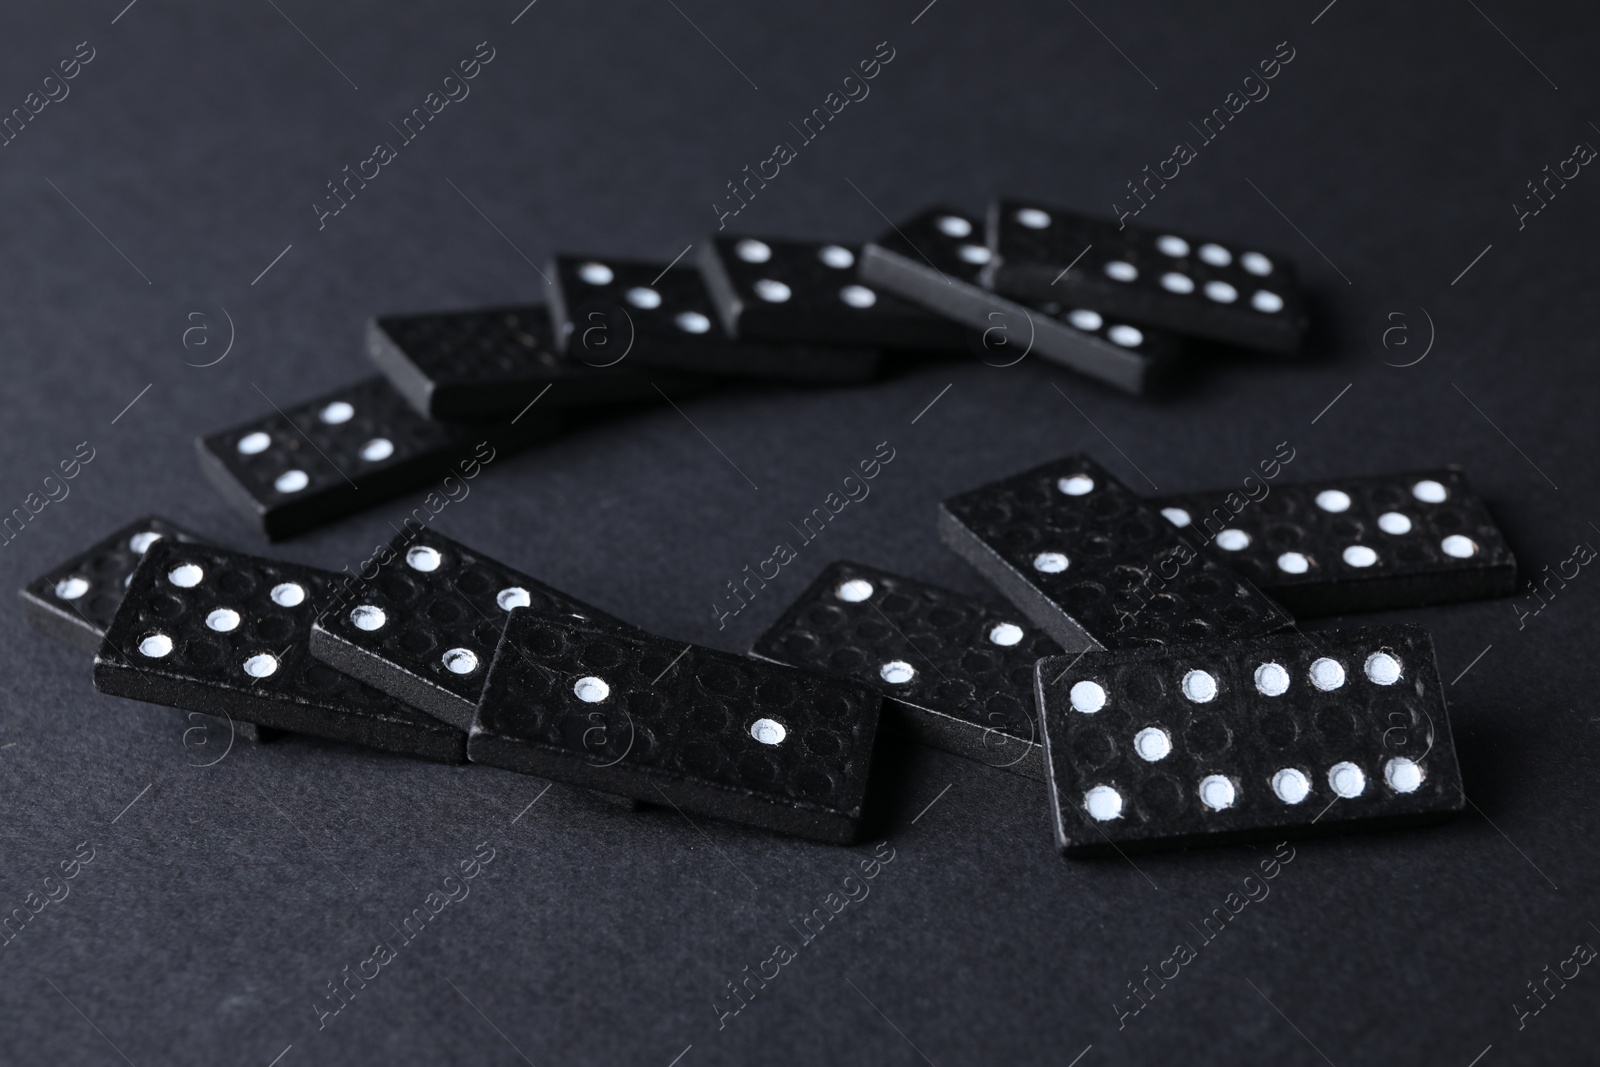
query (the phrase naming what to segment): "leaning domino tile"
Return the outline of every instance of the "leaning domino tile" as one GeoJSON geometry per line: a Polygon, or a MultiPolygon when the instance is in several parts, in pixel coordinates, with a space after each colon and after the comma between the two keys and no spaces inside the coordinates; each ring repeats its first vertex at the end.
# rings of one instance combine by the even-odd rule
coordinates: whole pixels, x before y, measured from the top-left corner
{"type": "Polygon", "coordinates": [[[861,279],[978,331],[974,344],[980,357],[994,365],[1008,365],[1033,354],[1134,394],[1157,387],[1179,355],[1180,342],[1177,336],[1123,319],[1090,302],[1072,301],[1062,292],[1024,303],[996,294],[981,284],[981,273],[992,257],[983,240],[981,220],[952,208],[932,207],[884,232],[862,250],[861,279]]]}
{"type": "Polygon", "coordinates": [[[595,629],[583,623],[517,609],[507,623],[467,746],[470,760],[673,807],[686,814],[706,816],[834,843],[850,843],[859,824],[882,700],[876,691],[787,667],[643,634],[595,629]]]}
{"type": "Polygon", "coordinates": [[[1473,492],[1463,471],[1453,467],[1393,474],[1329,479],[1300,483],[1266,483],[1266,495],[1252,500],[1236,489],[1166,495],[1149,500],[1176,525],[1213,544],[1229,567],[1298,615],[1323,615],[1412,607],[1512,595],[1516,590],[1516,559],[1484,502],[1473,492]]]}
{"type": "Polygon", "coordinates": [[[1430,635],[1413,624],[1242,639],[1168,649],[1140,649],[1047,658],[1038,662],[1037,677],[1057,845],[1071,857],[1415,824],[1442,819],[1463,809],[1464,795],[1430,635]]]}
{"type": "Polygon", "coordinates": [[[1292,264],[1280,256],[1171,230],[1126,226],[1027,200],[1003,198],[990,204],[986,247],[995,255],[984,267],[983,281],[1000,293],[1022,300],[1081,300],[1105,312],[1129,316],[1157,328],[1270,351],[1292,353],[1300,347],[1307,328],[1307,308],[1292,264]]]}
{"type": "Polygon", "coordinates": [[[946,500],[939,508],[939,537],[1068,651],[1204,641],[1258,635],[1291,625],[1292,617],[1219,563],[1210,550],[1195,546],[1164,517],[1087,456],[1080,454],[1057,460],[946,500]]]}
{"type": "Polygon", "coordinates": [[[513,609],[578,617],[607,628],[629,629],[622,621],[429,529],[405,529],[354,574],[342,575],[334,597],[313,625],[310,649],[319,660],[463,731],[471,725],[506,618],[513,609]]]}
{"type": "Polygon", "coordinates": [[[881,356],[875,347],[798,343],[790,340],[764,341],[735,339],[723,325],[700,272],[692,267],[598,257],[557,255],[551,268],[553,281],[550,311],[556,343],[567,353],[591,359],[701,374],[823,383],[857,382],[871,379],[877,372],[881,356]]]}
{"type": "Polygon", "coordinates": [[[308,649],[312,620],[332,595],[336,574],[205,545],[162,539],[148,548],[94,660],[94,682],[101,692],[329,739],[447,762],[465,760],[465,734],[313,659],[308,649]]]}
{"type": "Polygon", "coordinates": [[[742,340],[792,341],[842,345],[868,345],[907,349],[966,352],[968,332],[962,326],[890,293],[865,284],[859,276],[860,248],[845,243],[730,236],[713,238],[702,246],[700,269],[723,326],[742,340]]]}
{"type": "Polygon", "coordinates": [[[271,541],[292,536],[453,474],[473,476],[500,452],[550,437],[559,427],[559,412],[535,406],[515,423],[465,428],[434,422],[418,414],[384,377],[373,377],[310,401],[279,409],[264,399],[271,414],[196,440],[201,469],[229,502],[271,541]]]}
{"type": "MultiPolygon", "coordinates": [[[[647,374],[625,362],[613,366],[599,353],[588,361],[573,352],[563,352],[552,342],[549,311],[544,305],[523,305],[454,312],[381,316],[368,321],[367,346],[370,357],[417,412],[433,419],[462,422],[507,422],[524,414],[532,403],[557,408],[660,400],[647,374]]],[[[700,382],[666,371],[656,373],[655,380],[676,394],[700,382]]]]}
{"type": "Polygon", "coordinates": [[[881,691],[899,727],[923,743],[994,766],[1041,779],[1044,775],[1035,715],[1034,665],[1040,657],[1058,654],[1061,647],[1014,609],[997,607],[936,586],[856,563],[834,562],[754,644],[751,656],[843,679],[881,691]]]}

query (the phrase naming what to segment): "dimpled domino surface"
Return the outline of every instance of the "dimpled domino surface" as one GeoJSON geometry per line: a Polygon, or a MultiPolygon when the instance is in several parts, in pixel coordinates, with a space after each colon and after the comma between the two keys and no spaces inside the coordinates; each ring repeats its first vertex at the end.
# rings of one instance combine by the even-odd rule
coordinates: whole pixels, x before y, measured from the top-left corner
{"type": "Polygon", "coordinates": [[[1059,299],[1080,300],[1103,311],[1119,313],[1164,329],[1289,354],[1299,349],[1307,327],[1307,313],[1293,264],[1277,254],[1268,256],[1228,243],[1171,231],[1118,225],[1054,207],[1008,198],[991,203],[988,223],[989,247],[995,254],[983,277],[997,292],[1027,300],[1059,299]],[[1212,282],[1232,294],[1226,303],[1207,295],[1212,282]],[[1162,283],[1171,274],[1183,280],[1181,293],[1173,291],[1162,283]],[[1269,273],[1260,276],[1245,268],[1245,262],[1266,264],[1269,273]],[[1252,303],[1258,299],[1276,299],[1276,310],[1266,311],[1252,303]],[[1136,272],[1130,281],[1117,279],[1118,263],[1136,272]],[[1019,216],[1049,221],[1037,227],[1019,222],[1019,216]],[[1171,255],[1162,248],[1185,250],[1183,255],[1171,255]],[[1201,252],[1209,253],[1219,262],[1207,262],[1201,252]]]}
{"type": "Polygon", "coordinates": [[[1101,855],[1143,847],[1168,847],[1421,822],[1448,816],[1464,807],[1460,778],[1431,639],[1420,626],[1400,625],[1250,639],[1167,650],[1143,649],[1040,660],[1038,676],[1058,847],[1070,855],[1101,855]],[[1385,768],[1396,757],[1421,767],[1421,783],[1410,793],[1399,792],[1386,781],[1385,768]],[[1332,790],[1329,771],[1343,762],[1358,767],[1365,782],[1359,796],[1341,797],[1332,790]],[[1275,793],[1274,776],[1285,769],[1299,771],[1310,789],[1297,804],[1286,803],[1275,793]],[[1218,811],[1204,804],[1200,783],[1210,776],[1223,776],[1231,784],[1232,806],[1218,811]],[[1170,752],[1153,761],[1140,757],[1134,740],[1146,729],[1165,731],[1170,752]],[[1343,683],[1328,692],[1311,683],[1312,665],[1330,659],[1342,667],[1343,683]],[[1091,789],[1113,789],[1121,810],[1115,817],[1096,819],[1089,813],[1091,789]],[[1365,664],[1377,652],[1399,664],[1399,679],[1379,685],[1368,677],[1365,664]],[[1256,686],[1256,671],[1266,663],[1283,667],[1288,688],[1269,696],[1256,686]],[[1207,703],[1188,699],[1184,680],[1193,671],[1204,671],[1215,684],[1215,694],[1207,703]],[[1104,705],[1088,714],[1074,706],[1074,687],[1090,682],[1104,693],[1104,705]]]}
{"type": "Polygon", "coordinates": [[[843,560],[832,564],[753,645],[752,656],[851,681],[884,693],[900,727],[924,743],[995,766],[1036,777],[1044,776],[1035,716],[1034,665],[1039,658],[1060,653],[1060,646],[1015,610],[993,606],[936,586],[843,560]],[[889,665],[903,664],[914,671],[906,682],[888,681],[904,675],[889,665]]]}
{"type": "Polygon", "coordinates": [[[148,536],[188,542],[200,542],[204,539],[158,517],[148,516],[124,526],[87,549],[29,582],[20,592],[26,618],[35,629],[91,654],[98,650],[106,630],[125,596],[127,582],[141,560],[151,541],[148,536]],[[75,580],[83,582],[81,593],[75,580]]]}
{"type": "Polygon", "coordinates": [[[432,421],[417,413],[384,377],[374,377],[196,441],[202,470],[230,503],[272,539],[288,537],[455,471],[455,465],[474,456],[487,434],[492,448],[509,448],[549,436],[558,426],[555,410],[534,410],[512,427],[463,428],[432,421]]]}
{"type": "Polygon", "coordinates": [[[161,540],[147,552],[95,658],[94,681],[101,692],[235,718],[265,726],[448,762],[465,760],[465,735],[313,659],[307,648],[312,620],[330,595],[335,576],[316,569],[251,556],[207,545],[161,540]],[[179,567],[198,567],[198,580],[186,586],[173,582],[179,567]],[[208,622],[218,610],[236,615],[231,629],[220,629],[208,622]],[[275,591],[286,585],[299,586],[304,598],[297,599],[275,591]],[[152,643],[164,639],[171,645],[164,654],[152,643]],[[268,673],[260,663],[276,664],[268,673]],[[256,674],[245,665],[255,661],[256,674]]]}
{"type": "Polygon", "coordinates": [[[1483,501],[1474,493],[1460,469],[1445,469],[1273,485],[1259,502],[1247,502],[1241,492],[1228,490],[1160,496],[1149,501],[1159,509],[1180,508],[1190,518],[1187,527],[1198,537],[1218,545],[1218,555],[1232,569],[1297,614],[1312,615],[1412,607],[1514,594],[1516,585],[1516,560],[1483,501]],[[1455,558],[1443,550],[1446,538],[1465,537],[1470,544],[1470,557],[1455,558]],[[1362,567],[1347,561],[1346,550],[1354,546],[1369,546],[1376,559],[1362,567]],[[1319,494],[1343,494],[1349,502],[1344,511],[1330,511],[1318,504],[1319,494]],[[1215,539],[1225,530],[1241,531],[1250,541],[1237,550],[1220,549],[1221,543],[1237,544],[1237,538],[1215,539]],[[1426,482],[1442,486],[1444,499],[1436,503],[1423,498],[1434,495],[1426,482]],[[1409,527],[1402,533],[1387,532],[1383,525],[1409,527]]]}
{"type": "Polygon", "coordinates": [[[684,811],[837,843],[852,841],[860,816],[882,698],[874,691],[779,665],[639,634],[602,631],[521,610],[512,613],[468,745],[471,760],[676,807],[684,811]],[[770,744],[756,739],[755,733],[782,739],[770,744]]]}
{"type": "MultiPolygon", "coordinates": [[[[378,560],[372,579],[342,576],[337,601],[316,622],[310,643],[314,656],[413,706],[464,730],[471,724],[509,609],[501,605],[523,601],[530,612],[581,616],[603,627],[627,628],[624,623],[545,584],[431,530],[399,534],[388,546],[389,557],[378,560]],[[459,649],[471,654],[474,669],[457,672],[446,665],[446,653],[459,649]],[[383,624],[369,630],[357,624],[358,611],[371,623],[373,607],[382,613],[383,624]]],[[[467,661],[458,656],[452,660],[459,668],[467,661]]]]}
{"type": "Polygon", "coordinates": [[[1169,522],[1087,456],[1075,454],[950,499],[939,506],[940,537],[1067,650],[1205,641],[1263,634],[1291,624],[1292,617],[1203,552],[1195,550],[1169,522]],[[1066,557],[1065,566],[1053,573],[1040,569],[1047,553],[1066,557]],[[1062,484],[1083,477],[1091,486],[1078,496],[1063,491],[1062,484]]]}

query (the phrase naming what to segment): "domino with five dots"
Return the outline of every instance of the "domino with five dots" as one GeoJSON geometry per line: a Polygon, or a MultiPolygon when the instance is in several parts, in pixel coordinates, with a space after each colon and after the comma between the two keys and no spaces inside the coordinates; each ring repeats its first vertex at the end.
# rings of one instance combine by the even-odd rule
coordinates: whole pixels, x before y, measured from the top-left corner
{"type": "Polygon", "coordinates": [[[1059,654],[1060,646],[1013,609],[998,608],[942,588],[855,563],[841,561],[830,565],[754,644],[751,656],[846,680],[882,692],[901,730],[925,744],[1013,772],[1043,778],[1043,765],[1035,715],[1034,665],[1041,657],[1059,654]]]}
{"type": "Polygon", "coordinates": [[[498,452],[553,436],[560,424],[557,410],[535,407],[514,424],[458,428],[420,416],[385,378],[374,377],[306,402],[273,413],[195,441],[202,471],[230,504],[271,541],[289,537],[460,471],[474,471],[498,452]]]}
{"type": "Polygon", "coordinates": [[[946,352],[967,352],[967,330],[951,320],[931,313],[891,293],[863,284],[858,274],[859,249],[842,243],[747,237],[717,237],[704,244],[699,266],[723,327],[743,340],[792,341],[816,344],[871,346],[946,352]]]}
{"type": "Polygon", "coordinates": [[[877,373],[881,355],[876,348],[737,339],[722,325],[701,273],[693,268],[640,261],[557,255],[551,269],[554,281],[550,310],[556,343],[568,353],[592,362],[614,361],[702,374],[819,383],[842,383],[868,381],[877,373]]]}
{"type": "MultiPolygon", "coordinates": [[[[381,316],[368,321],[367,348],[372,360],[416,411],[431,419],[449,422],[493,423],[514,420],[536,402],[544,407],[563,408],[659,400],[648,375],[625,363],[609,367],[599,358],[592,365],[573,353],[563,352],[552,342],[549,310],[544,305],[524,305],[455,312],[381,316]]],[[[659,381],[676,392],[692,385],[688,377],[661,371],[659,381]]]]}
{"type": "Polygon", "coordinates": [[[1064,855],[1085,857],[1143,850],[1417,824],[1446,818],[1462,809],[1465,799],[1431,639],[1419,625],[1398,625],[1265,637],[1164,649],[1137,649],[1041,659],[1037,673],[1055,836],[1064,855]]]}
{"type": "Polygon", "coordinates": [[[94,660],[94,683],[101,692],[308,735],[446,762],[465,760],[465,734],[313,659],[308,648],[312,621],[331,596],[337,576],[314,568],[259,558],[217,547],[162,538],[148,547],[94,660]]]}
{"type": "Polygon", "coordinates": [[[1385,475],[1328,479],[1292,484],[1267,483],[1267,494],[1254,502],[1235,490],[1168,495],[1150,499],[1173,524],[1212,544],[1229,567],[1294,613],[1310,616],[1414,607],[1512,595],[1516,590],[1516,562],[1505,538],[1460,469],[1450,468],[1385,475]]]}
{"type": "Polygon", "coordinates": [[[344,575],[333,603],[327,607],[311,629],[310,650],[315,657],[358,680],[463,731],[472,724],[504,623],[515,607],[537,613],[574,616],[606,628],[632,629],[619,620],[434,531],[404,531],[369,562],[375,565],[373,577],[344,575]]]}
{"type": "Polygon", "coordinates": [[[1002,198],[989,206],[987,246],[994,256],[984,267],[983,281],[998,292],[1022,300],[1062,299],[1085,302],[1107,314],[1125,315],[1156,328],[1269,351],[1291,353],[1298,351],[1307,328],[1307,308],[1292,265],[1285,259],[1195,236],[1129,226],[1120,229],[1109,221],[1019,199],[1002,198]]]}
{"type": "Polygon", "coordinates": [[[493,662],[467,746],[470,760],[671,807],[686,815],[700,815],[834,843],[853,841],[861,815],[882,700],[876,691],[776,664],[632,632],[597,629],[583,622],[520,609],[512,612],[493,662]]]}
{"type": "Polygon", "coordinates": [[[862,279],[980,332],[974,342],[982,359],[998,366],[1010,365],[1031,353],[1131,393],[1142,393],[1157,385],[1179,352],[1179,338],[1119,318],[1090,302],[1071,302],[1065,293],[1048,293],[1024,304],[993,292],[981,282],[982,272],[993,256],[982,240],[980,220],[953,209],[934,206],[882,234],[863,249],[860,272],[862,279]]]}
{"type": "Polygon", "coordinates": [[[1068,651],[1210,641],[1266,634],[1293,624],[1292,616],[1219,563],[1211,551],[1193,545],[1167,519],[1085,455],[1073,455],[964,493],[939,505],[939,537],[1068,651]]]}

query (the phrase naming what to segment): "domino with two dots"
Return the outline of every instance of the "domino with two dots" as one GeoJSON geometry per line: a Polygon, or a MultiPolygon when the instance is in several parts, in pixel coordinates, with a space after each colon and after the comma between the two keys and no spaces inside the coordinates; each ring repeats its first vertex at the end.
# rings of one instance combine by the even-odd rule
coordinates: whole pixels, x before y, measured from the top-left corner
{"type": "Polygon", "coordinates": [[[1034,665],[1042,657],[1059,654],[1061,647],[1014,609],[1000,608],[939,587],[856,563],[841,561],[831,564],[752,646],[753,657],[843,679],[882,693],[901,730],[925,744],[993,766],[1041,779],[1044,771],[1035,714],[1034,665]]]}
{"type": "Polygon", "coordinates": [[[832,678],[633,631],[599,629],[586,622],[519,609],[511,613],[492,664],[467,747],[470,760],[673,808],[686,815],[700,815],[833,843],[851,843],[859,826],[882,700],[876,692],[832,678]]]}
{"type": "Polygon", "coordinates": [[[214,546],[163,538],[148,547],[96,655],[93,681],[100,692],[228,718],[232,720],[444,762],[465,760],[465,733],[413,709],[311,658],[309,644],[312,620],[329,599],[337,576],[314,568],[255,557],[214,546]]]}
{"type": "Polygon", "coordinates": [[[553,282],[550,309],[555,341],[566,353],[597,362],[613,361],[700,374],[818,383],[849,383],[870,380],[878,371],[881,353],[874,347],[738,339],[722,324],[701,273],[693,268],[630,260],[559,255],[551,267],[553,282]]]}
{"type": "Polygon", "coordinates": [[[1452,468],[1269,485],[1266,495],[1254,502],[1235,490],[1167,495],[1150,499],[1174,525],[1215,546],[1228,567],[1298,615],[1325,615],[1423,606],[1510,595],[1516,591],[1516,561],[1506,540],[1460,468],[1452,468]]]}
{"type": "Polygon", "coordinates": [[[1123,315],[1160,329],[1273,352],[1292,353],[1300,349],[1307,327],[1306,305],[1292,264],[1282,257],[1230,246],[1223,242],[1165,230],[1115,226],[1109,221],[1026,200],[1004,197],[991,204],[987,224],[988,249],[994,254],[983,270],[983,282],[997,292],[1021,300],[1061,299],[1082,302],[1107,314],[1123,315]]]}
{"type": "Polygon", "coordinates": [[[951,498],[939,505],[939,537],[1067,651],[1200,642],[1261,635],[1292,625],[1291,615],[1220,563],[1210,550],[1192,543],[1171,522],[1088,457],[1080,454],[1057,460],[951,498]]]}
{"type": "Polygon", "coordinates": [[[353,513],[418,486],[494,459],[498,449],[514,449],[552,436],[560,426],[556,409],[533,408],[515,423],[481,427],[456,427],[424,418],[382,377],[374,377],[286,409],[275,407],[272,414],[196,440],[201,470],[229,503],[271,541],[288,537],[353,513]]]}
{"type": "Polygon", "coordinates": [[[1399,625],[1253,638],[1166,649],[1133,649],[1042,659],[1036,668],[1056,842],[1065,855],[1079,857],[1418,824],[1447,818],[1463,809],[1465,799],[1431,639],[1421,626],[1399,625]]]}
{"type": "Polygon", "coordinates": [[[1179,353],[1179,338],[1117,317],[1091,302],[1069,300],[1065,291],[1021,302],[993,292],[980,280],[993,255],[981,238],[981,219],[941,205],[926,210],[877,237],[862,251],[860,277],[980,333],[974,342],[985,361],[1004,367],[1032,353],[1128,392],[1141,393],[1157,386],[1179,353]]]}

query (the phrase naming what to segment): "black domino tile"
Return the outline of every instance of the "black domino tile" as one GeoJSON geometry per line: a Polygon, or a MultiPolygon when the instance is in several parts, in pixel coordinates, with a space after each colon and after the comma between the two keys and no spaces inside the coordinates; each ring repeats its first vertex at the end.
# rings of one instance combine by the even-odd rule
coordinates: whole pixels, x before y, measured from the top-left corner
{"type": "Polygon", "coordinates": [[[282,407],[263,397],[269,415],[196,440],[201,469],[228,502],[271,541],[292,536],[452,475],[472,477],[501,453],[550,437],[559,427],[559,411],[536,406],[512,425],[464,427],[432,421],[419,414],[384,377],[373,377],[309,401],[282,407]]]}
{"type": "Polygon", "coordinates": [[[540,613],[578,616],[605,627],[628,629],[626,623],[430,529],[414,530],[407,528],[353,574],[341,575],[336,594],[313,627],[310,650],[318,659],[462,731],[471,726],[506,618],[518,606],[540,613]]]}
{"type": "Polygon", "coordinates": [[[1511,595],[1516,591],[1517,561],[1482,499],[1474,493],[1460,468],[1448,468],[1283,484],[1255,479],[1242,489],[1165,495],[1149,499],[1176,525],[1214,547],[1228,566],[1297,615],[1312,616],[1415,607],[1511,595]]]}
{"type": "Polygon", "coordinates": [[[101,692],[353,744],[445,762],[465,761],[465,734],[313,659],[308,648],[312,621],[331,596],[336,576],[318,569],[252,556],[217,547],[163,539],[148,548],[94,660],[94,683],[101,692]]]}
{"type": "Polygon", "coordinates": [[[755,643],[750,654],[758,658],[844,679],[880,691],[887,699],[887,709],[900,729],[926,744],[992,766],[1042,779],[1044,771],[1035,714],[1034,665],[1042,657],[1059,654],[1061,647],[1014,609],[994,606],[942,588],[860,564],[842,561],[831,564],[755,643]]]}
{"type": "Polygon", "coordinates": [[[877,290],[859,278],[860,248],[841,242],[802,241],[767,237],[729,237],[716,237],[702,245],[700,268],[724,329],[741,339],[851,345],[947,352],[967,352],[968,332],[963,326],[886,291],[877,290]]]}
{"type": "Polygon", "coordinates": [[[1292,624],[1289,614],[1217,561],[1210,549],[1190,543],[1169,521],[1087,456],[1074,454],[954,497],[939,506],[939,532],[942,539],[1068,651],[1207,641],[1265,634],[1292,624]]]}
{"type": "Polygon", "coordinates": [[[876,347],[736,339],[722,323],[700,271],[691,266],[606,258],[558,255],[551,268],[553,282],[550,310],[556,343],[570,354],[582,353],[584,359],[675,370],[698,374],[822,384],[854,383],[872,379],[878,371],[881,355],[876,347]]]}
{"type": "Polygon", "coordinates": [[[1060,299],[1082,302],[1106,313],[1122,315],[1160,329],[1268,351],[1292,353],[1299,349],[1307,329],[1307,307],[1292,264],[1282,256],[1178,231],[1127,226],[1027,200],[1003,198],[990,205],[986,244],[995,257],[986,265],[982,280],[1000,293],[1025,301],[1060,299]]]}
{"type": "Polygon", "coordinates": [[[1431,637],[1413,624],[1262,637],[1168,649],[1140,649],[1057,657],[1039,661],[1038,683],[1057,846],[1068,856],[1091,857],[1153,849],[1259,840],[1411,825],[1447,818],[1464,807],[1464,795],[1431,637]]]}
{"type": "Polygon", "coordinates": [[[642,634],[594,629],[585,624],[518,609],[508,620],[467,746],[470,760],[676,808],[681,811],[834,843],[851,843],[859,825],[881,704],[877,692],[792,668],[642,634]]]}

